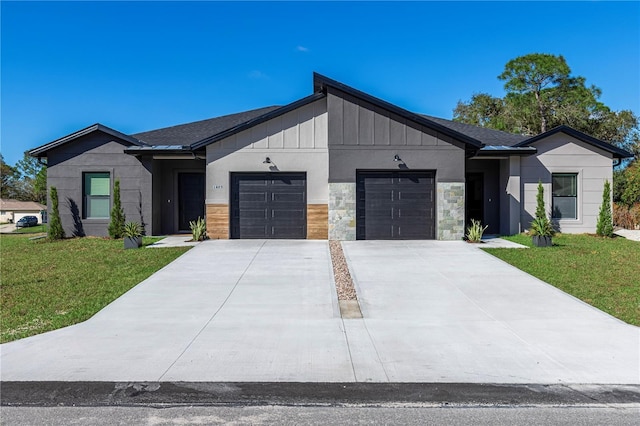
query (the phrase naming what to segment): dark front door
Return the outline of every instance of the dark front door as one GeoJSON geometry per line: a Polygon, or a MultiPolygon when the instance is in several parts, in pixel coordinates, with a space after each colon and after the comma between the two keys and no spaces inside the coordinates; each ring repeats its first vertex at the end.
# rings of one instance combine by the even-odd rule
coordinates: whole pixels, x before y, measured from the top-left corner
{"type": "Polygon", "coordinates": [[[306,239],[306,173],[297,173],[275,172],[273,173],[232,173],[231,214],[231,238],[306,239]]]}
{"type": "Polygon", "coordinates": [[[380,172],[358,172],[357,176],[356,235],[357,239],[435,239],[435,173],[431,171],[420,172],[410,171],[382,171],[380,172]]]}
{"type": "Polygon", "coordinates": [[[205,173],[178,173],[178,216],[179,214],[178,226],[180,231],[190,230],[189,222],[197,219],[198,217],[205,218],[205,173]]]}
{"type": "Polygon", "coordinates": [[[484,223],[484,177],[482,173],[468,173],[466,176],[465,200],[466,212],[466,218],[467,226],[471,226],[471,220],[474,219],[484,223]]]}

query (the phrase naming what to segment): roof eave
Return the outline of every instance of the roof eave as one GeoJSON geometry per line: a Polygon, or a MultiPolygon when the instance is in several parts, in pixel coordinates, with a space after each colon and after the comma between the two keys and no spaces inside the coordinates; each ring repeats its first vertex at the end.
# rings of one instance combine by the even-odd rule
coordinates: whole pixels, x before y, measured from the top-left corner
{"type": "Polygon", "coordinates": [[[621,159],[633,157],[634,154],[624,149],[615,146],[565,125],[560,125],[548,131],[525,140],[513,146],[516,147],[521,147],[526,146],[557,133],[563,132],[577,139],[613,154],[613,157],[621,159]]]}
{"type": "Polygon", "coordinates": [[[315,93],[311,95],[274,110],[264,114],[226,130],[191,144],[190,147],[194,151],[205,147],[210,144],[218,141],[255,126],[282,115],[293,110],[323,98],[327,95],[323,93],[315,93]]]}
{"type": "Polygon", "coordinates": [[[98,123],[92,125],[46,144],[28,151],[29,155],[37,158],[46,157],[46,153],[50,150],[81,137],[96,131],[100,131],[111,135],[117,138],[133,145],[140,146],[145,145],[137,139],[98,123]]]}

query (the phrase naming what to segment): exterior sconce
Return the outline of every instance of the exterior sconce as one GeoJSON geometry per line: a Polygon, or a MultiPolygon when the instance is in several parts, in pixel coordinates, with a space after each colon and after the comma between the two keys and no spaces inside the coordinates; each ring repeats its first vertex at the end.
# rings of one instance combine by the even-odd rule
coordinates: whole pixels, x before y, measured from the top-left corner
{"type": "Polygon", "coordinates": [[[396,154],[395,153],[393,160],[395,162],[400,162],[402,161],[400,157],[396,154]]]}
{"type": "Polygon", "coordinates": [[[271,161],[270,157],[266,157],[264,161],[263,160],[263,164],[270,164],[271,162],[271,161]]]}

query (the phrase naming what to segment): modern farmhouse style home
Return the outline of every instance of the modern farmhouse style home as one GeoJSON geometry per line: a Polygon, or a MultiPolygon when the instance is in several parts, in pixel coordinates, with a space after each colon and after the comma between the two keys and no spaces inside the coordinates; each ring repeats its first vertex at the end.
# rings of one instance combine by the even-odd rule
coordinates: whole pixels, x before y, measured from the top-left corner
{"type": "Polygon", "coordinates": [[[189,232],[189,221],[205,216],[209,238],[283,238],[347,240],[364,239],[428,239],[457,240],[464,236],[466,222],[474,218],[489,226],[486,233],[515,234],[527,228],[534,214],[537,184],[542,182],[551,216],[562,233],[594,232],[605,179],[612,180],[612,165],[631,153],[565,126],[559,127],[534,137],[511,134],[414,113],[318,74],[313,75],[313,94],[282,107],[269,107],[131,135],[96,124],[29,151],[32,156],[48,159],[48,185],[57,187],[62,221],[67,235],[106,235],[115,179],[120,180],[122,201],[127,219],[142,223],[148,236],[189,232]]]}

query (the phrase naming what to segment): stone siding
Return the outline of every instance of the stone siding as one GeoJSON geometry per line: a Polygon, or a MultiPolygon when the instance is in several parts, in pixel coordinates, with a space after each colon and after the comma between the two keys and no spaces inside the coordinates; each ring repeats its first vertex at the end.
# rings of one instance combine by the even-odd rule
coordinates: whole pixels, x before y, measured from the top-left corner
{"type": "Polygon", "coordinates": [[[329,231],[329,240],[340,240],[351,241],[356,239],[356,183],[329,183],[329,209],[328,213],[329,231]]]}
{"type": "Polygon", "coordinates": [[[437,238],[440,240],[460,240],[464,235],[465,205],[465,183],[455,183],[437,182],[437,238]]]}

